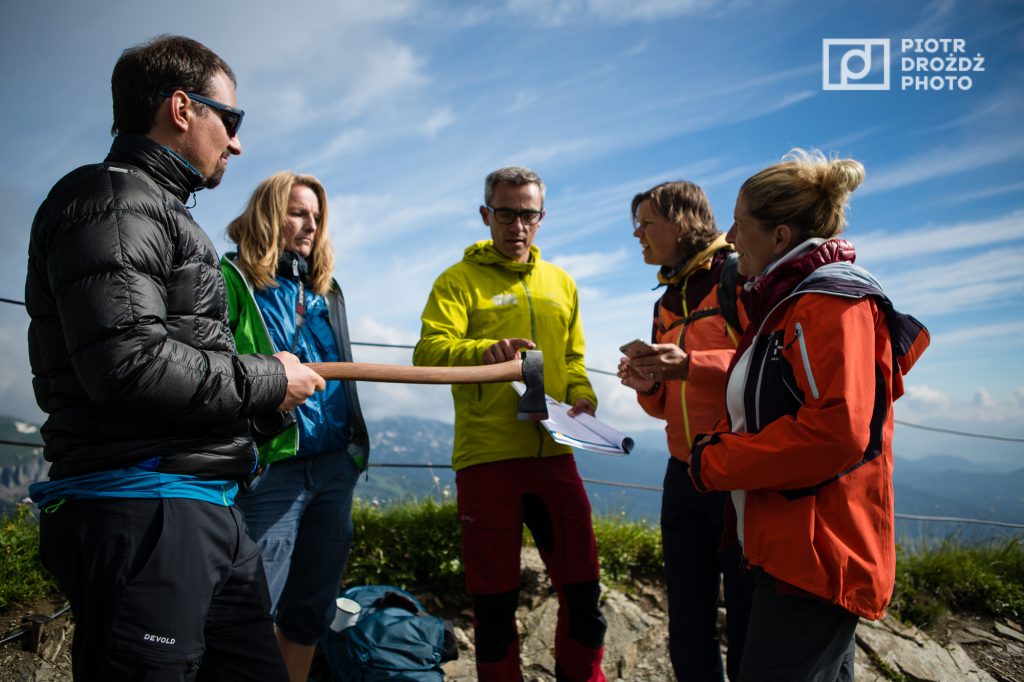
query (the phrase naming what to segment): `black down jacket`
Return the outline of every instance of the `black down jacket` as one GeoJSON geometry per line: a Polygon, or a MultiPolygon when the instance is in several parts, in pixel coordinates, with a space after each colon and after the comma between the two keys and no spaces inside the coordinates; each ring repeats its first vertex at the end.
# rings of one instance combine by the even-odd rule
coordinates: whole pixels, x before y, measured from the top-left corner
{"type": "Polygon", "coordinates": [[[59,180],[39,209],[32,225],[25,300],[31,321],[27,338],[37,404],[49,415],[42,429],[51,479],[124,467],[160,456],[158,470],[215,479],[237,479],[246,476],[255,465],[255,448],[248,434],[247,417],[276,408],[284,398],[287,383],[282,363],[267,355],[237,355],[228,325],[225,287],[213,244],[184,207],[186,199],[202,182],[202,176],[186,161],[142,135],[119,135],[104,163],[81,167],[59,180]]]}

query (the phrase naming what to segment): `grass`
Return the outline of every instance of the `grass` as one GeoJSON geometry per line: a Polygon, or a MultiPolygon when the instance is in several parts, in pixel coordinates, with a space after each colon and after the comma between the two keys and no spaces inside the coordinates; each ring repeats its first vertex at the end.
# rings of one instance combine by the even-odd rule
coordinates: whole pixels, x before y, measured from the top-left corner
{"type": "Polygon", "coordinates": [[[38,549],[38,521],[31,515],[29,506],[21,505],[12,514],[0,519],[0,609],[16,604],[30,603],[53,594],[56,588],[48,573],[44,570],[39,560],[38,549]]]}
{"type": "MultiPolygon", "coordinates": [[[[1019,538],[979,544],[952,538],[940,544],[909,549],[898,547],[896,587],[890,610],[903,620],[925,628],[936,624],[947,611],[1021,620],[1024,616],[1024,542],[1019,538]]],[[[416,591],[425,590],[439,595],[464,593],[460,548],[460,532],[455,501],[429,499],[377,506],[357,500],[353,512],[355,537],[345,577],[346,584],[391,584],[416,591]]],[[[595,517],[595,529],[604,582],[626,589],[635,579],[657,580],[662,573],[660,534],[657,527],[625,519],[621,514],[595,517]]],[[[38,524],[28,507],[22,506],[0,521],[0,608],[32,602],[53,594],[56,589],[38,561],[38,524]]]]}
{"type": "Polygon", "coordinates": [[[924,627],[934,626],[948,611],[1010,618],[1019,621],[1024,614],[1024,543],[1018,538],[983,544],[968,544],[952,538],[935,545],[916,549],[912,552],[898,548],[896,585],[890,609],[903,620],[924,627]]]}

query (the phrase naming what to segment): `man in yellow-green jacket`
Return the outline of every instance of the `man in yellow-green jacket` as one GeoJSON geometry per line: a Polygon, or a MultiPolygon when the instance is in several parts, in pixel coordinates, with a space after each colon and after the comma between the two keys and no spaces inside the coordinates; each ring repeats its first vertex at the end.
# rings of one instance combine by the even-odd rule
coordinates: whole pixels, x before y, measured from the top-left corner
{"type": "MultiPolygon", "coordinates": [[[[538,422],[516,420],[517,394],[509,384],[453,385],[456,416],[452,465],[456,472],[463,561],[468,591],[473,598],[478,679],[483,680],[521,680],[515,615],[520,577],[519,559],[523,523],[529,527],[560,599],[555,644],[556,672],[559,680],[605,680],[601,667],[606,624],[599,608],[599,571],[589,503],[569,447],[555,443],[538,422]]],[[[436,281],[422,315],[421,338],[412,357],[415,365],[448,366],[487,364],[511,360],[521,348],[543,351],[546,394],[573,406],[571,413],[594,413],[597,401],[584,369],[584,341],[575,283],[563,269],[542,260],[533,240],[544,218],[545,185],[532,170],[511,166],[492,172],[485,181],[485,204],[478,210],[493,239],[468,246],[462,260],[446,270],[436,281]]]]}

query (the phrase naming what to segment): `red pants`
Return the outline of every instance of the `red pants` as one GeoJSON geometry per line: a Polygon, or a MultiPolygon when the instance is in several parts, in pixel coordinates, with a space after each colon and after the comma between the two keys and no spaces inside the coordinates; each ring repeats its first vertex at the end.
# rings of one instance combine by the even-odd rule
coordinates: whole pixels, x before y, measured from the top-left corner
{"type": "Polygon", "coordinates": [[[606,624],[599,608],[599,570],[589,502],[571,455],[554,457],[507,460],[468,467],[457,472],[458,509],[462,532],[462,555],[468,591],[473,596],[478,678],[483,681],[521,681],[518,640],[515,617],[520,579],[520,558],[523,523],[529,528],[560,600],[554,644],[557,680],[605,681],[601,665],[606,624]]]}

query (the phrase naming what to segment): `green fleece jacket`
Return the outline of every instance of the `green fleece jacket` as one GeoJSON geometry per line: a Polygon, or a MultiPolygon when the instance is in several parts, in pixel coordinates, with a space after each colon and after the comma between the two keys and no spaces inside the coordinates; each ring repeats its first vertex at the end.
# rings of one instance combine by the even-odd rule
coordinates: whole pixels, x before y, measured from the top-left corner
{"type": "MultiPolygon", "coordinates": [[[[228,253],[221,258],[221,267],[226,283],[230,327],[239,353],[258,353],[270,355],[278,350],[274,347],[262,315],[254,297],[252,286],[235,261],[236,253],[228,253]]],[[[350,430],[347,450],[361,472],[367,468],[370,449],[369,438],[354,382],[345,381],[344,385],[349,413],[348,417],[350,430]]],[[[341,290],[336,281],[332,281],[332,288],[327,297],[331,324],[342,361],[353,362],[344,302],[341,290]]],[[[259,446],[259,457],[261,464],[267,464],[296,455],[299,445],[299,431],[292,418],[291,425],[259,446]]],[[[272,427],[281,413],[273,412],[262,416],[269,420],[272,427]]]]}
{"type": "MultiPolygon", "coordinates": [[[[579,314],[577,289],[574,281],[563,269],[541,260],[539,248],[532,246],[530,263],[512,261],[495,250],[490,240],[475,243],[466,249],[463,260],[447,269],[436,281],[422,315],[421,338],[413,354],[414,365],[459,366],[482,364],[484,350],[500,339],[515,337],[530,338],[543,353],[545,393],[571,405],[584,396],[597,406],[597,400],[584,368],[584,336],[579,314]]],[[[518,396],[509,383],[452,385],[455,408],[455,434],[452,463],[455,470],[482,463],[518,458],[571,454],[571,447],[556,444],[539,423],[516,419],[518,396]]]]}

